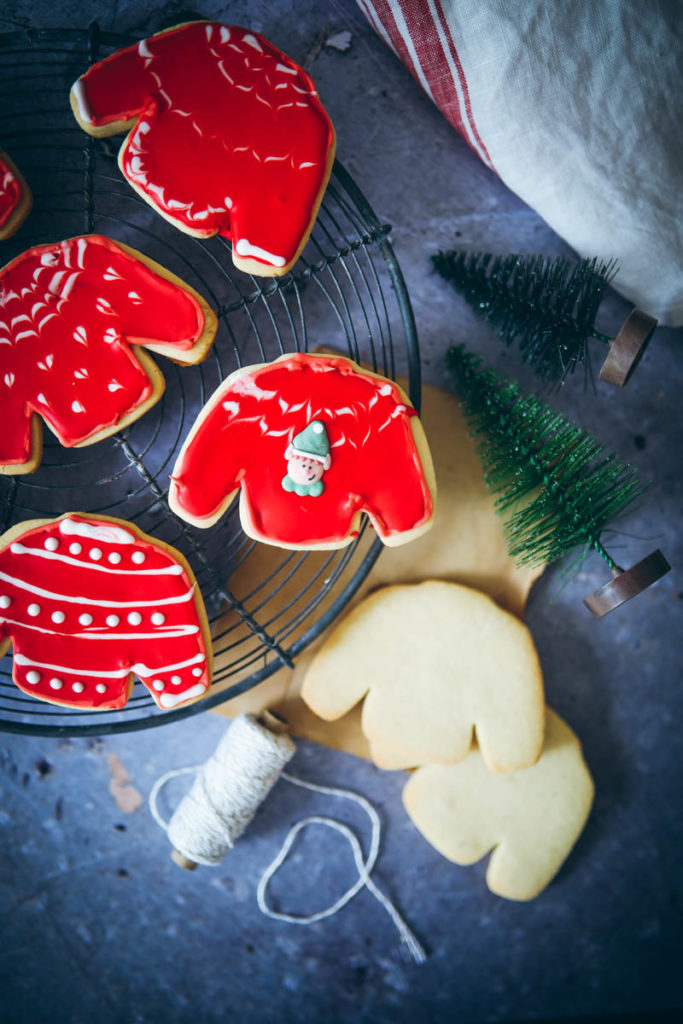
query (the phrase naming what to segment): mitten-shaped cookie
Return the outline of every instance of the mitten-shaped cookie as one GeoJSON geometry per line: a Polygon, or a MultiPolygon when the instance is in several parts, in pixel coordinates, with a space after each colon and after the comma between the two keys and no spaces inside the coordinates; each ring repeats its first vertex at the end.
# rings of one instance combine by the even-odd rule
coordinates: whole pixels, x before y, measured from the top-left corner
{"type": "Polygon", "coordinates": [[[0,538],[0,656],[13,644],[13,679],[20,689],[48,702],[73,707],[94,709],[119,708],[126,703],[135,675],[145,684],[159,706],[168,710],[204,695],[211,681],[211,645],[203,602],[191,570],[178,551],[151,538],[126,521],[72,513],[55,520],[33,520],[15,526],[0,538]]]}
{"type": "Polygon", "coordinates": [[[180,280],[139,253],[100,235],[87,235],[27,250],[0,271],[0,394],[4,423],[0,441],[0,472],[14,474],[34,471],[42,457],[42,417],[66,447],[95,443],[138,418],[162,396],[165,381],[153,360],[140,349],[142,345],[182,363],[197,362],[205,356],[216,332],[216,318],[202,298],[180,280]]]}
{"type": "Polygon", "coordinates": [[[240,490],[240,518],[245,532],[256,539],[287,548],[335,548],[350,543],[358,533],[362,512],[368,515],[385,545],[404,544],[429,528],[433,517],[435,487],[431,458],[420,422],[407,397],[395,383],[361,368],[346,358],[298,353],[284,356],[272,363],[243,368],[227,378],[204,407],[180,453],[173,472],[169,500],[174,512],[195,525],[208,527],[218,520],[240,490]]]}
{"type": "Polygon", "coordinates": [[[0,241],[12,236],[17,231],[28,215],[32,206],[32,196],[29,188],[23,176],[8,154],[0,150],[0,241]]]}
{"type": "Polygon", "coordinates": [[[410,586],[393,586],[381,589],[355,607],[327,637],[311,661],[300,695],[315,714],[328,721],[340,718],[365,696],[360,727],[370,743],[372,758],[381,768],[407,768],[426,763],[454,764],[468,753],[475,730],[484,761],[492,772],[509,772],[536,762],[543,745],[544,711],[543,682],[534,644],[525,626],[481,593],[453,583],[430,581],[410,586]]]}
{"type": "Polygon", "coordinates": [[[581,833],[592,805],[594,786],[582,755],[580,744],[571,729],[551,710],[547,709],[545,744],[539,761],[533,766],[503,776],[491,774],[478,749],[472,749],[463,761],[453,766],[428,765],[417,769],[404,789],[404,804],[414,824],[429,842],[444,856],[460,865],[472,864],[493,850],[487,869],[487,886],[496,894],[513,900],[529,900],[536,896],[555,876],[581,833]]]}
{"type": "Polygon", "coordinates": [[[182,230],[200,237],[222,234],[233,241],[233,261],[242,270],[261,275],[284,275],[297,259],[310,233],[334,161],[335,132],[307,73],[257,33],[212,22],[190,22],[154,35],[93,65],[71,88],[71,106],[81,127],[92,135],[107,136],[133,127],[120,150],[119,164],[126,179],[156,210],[182,230]]]}

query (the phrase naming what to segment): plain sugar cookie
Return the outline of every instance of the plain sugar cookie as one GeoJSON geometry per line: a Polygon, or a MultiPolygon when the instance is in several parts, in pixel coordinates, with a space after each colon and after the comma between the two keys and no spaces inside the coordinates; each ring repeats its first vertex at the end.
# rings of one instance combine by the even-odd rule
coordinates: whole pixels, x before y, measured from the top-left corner
{"type": "Polygon", "coordinates": [[[331,172],[335,150],[335,132],[308,74],[257,32],[207,21],[186,23],[153,35],[94,64],[71,88],[71,106],[79,125],[92,136],[107,136],[131,129],[120,151],[119,165],[125,178],[150,205],[182,231],[200,238],[220,234],[232,240],[234,265],[245,272],[269,276],[285,274],[297,260],[310,234],[331,172]]]}
{"type": "Polygon", "coordinates": [[[327,721],[339,718],[365,697],[360,725],[370,744],[372,758],[381,768],[398,769],[429,763],[453,764],[465,757],[472,743],[474,729],[487,767],[494,772],[509,772],[533,764],[542,752],[544,723],[544,697],[542,676],[533,640],[525,626],[483,594],[456,584],[429,580],[418,585],[393,586],[377,591],[352,610],[328,635],[310,663],[300,695],[313,712],[327,721]]]}
{"type": "Polygon", "coordinates": [[[547,708],[545,739],[542,755],[535,765],[503,776],[491,774],[478,749],[473,748],[461,762],[452,766],[427,765],[418,769],[406,785],[403,796],[405,806],[415,826],[432,845],[447,858],[460,865],[470,865],[492,852],[486,876],[488,888],[497,895],[514,900],[530,900],[539,894],[558,872],[582,831],[592,806],[594,786],[576,736],[557,714],[547,708]]]}
{"type": "Polygon", "coordinates": [[[0,538],[0,657],[13,645],[13,680],[22,691],[47,702],[82,709],[119,709],[126,703],[136,675],[143,682],[160,708],[168,710],[202,697],[211,682],[211,641],[203,601],[191,569],[178,551],[150,537],[125,520],[71,513],[54,520],[34,520],[17,524],[0,538]]]}

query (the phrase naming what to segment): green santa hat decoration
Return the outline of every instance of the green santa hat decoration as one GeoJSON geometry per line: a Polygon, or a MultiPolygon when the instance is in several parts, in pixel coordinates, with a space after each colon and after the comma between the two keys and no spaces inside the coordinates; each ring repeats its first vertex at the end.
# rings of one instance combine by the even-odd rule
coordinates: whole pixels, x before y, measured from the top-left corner
{"type": "Polygon", "coordinates": [[[325,470],[329,469],[331,462],[329,441],[324,424],[318,420],[313,420],[304,430],[293,437],[291,444],[291,454],[304,456],[322,463],[325,470]]]}

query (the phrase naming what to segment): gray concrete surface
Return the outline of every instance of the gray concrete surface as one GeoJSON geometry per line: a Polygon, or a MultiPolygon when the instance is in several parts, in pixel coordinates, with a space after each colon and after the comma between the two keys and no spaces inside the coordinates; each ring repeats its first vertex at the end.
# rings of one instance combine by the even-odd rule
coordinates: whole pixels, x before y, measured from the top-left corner
{"type": "MultiPolygon", "coordinates": [[[[0,1015],[3,1021],[104,1022],[506,1021],[679,1009],[683,1002],[681,974],[681,607],[678,528],[681,506],[681,331],[660,329],[636,376],[623,393],[571,380],[554,402],[635,465],[651,486],[639,505],[621,521],[614,543],[628,565],[660,546],[675,568],[657,587],[600,623],[593,620],[580,599],[604,579],[601,563],[590,561],[566,587],[557,568],[548,571],[532,592],[527,619],[539,649],[549,702],[579,734],[597,787],[596,803],[585,832],[555,882],[535,901],[522,905],[495,898],[484,886],[485,863],[459,869],[439,856],[411,826],[400,800],[404,777],[302,741],[291,771],[322,784],[350,786],[376,804],[385,835],[376,874],[431,954],[424,966],[409,961],[387,916],[366,892],[332,919],[307,928],[267,921],[257,910],[255,887],[290,824],[305,814],[331,812],[328,802],[279,783],[243,840],[219,868],[183,873],[169,861],[167,841],[143,804],[126,812],[126,797],[146,796],[159,773],[206,758],[226,726],[210,713],[156,730],[99,739],[0,736],[1,905],[3,920],[0,1015]]],[[[428,255],[443,245],[563,254],[565,245],[470,152],[347,0],[222,4],[205,0],[194,13],[255,27],[311,69],[338,131],[339,155],[382,219],[392,224],[395,247],[409,286],[420,334],[424,378],[442,385],[441,353],[452,340],[466,340],[493,364],[528,383],[516,359],[430,271],[428,255]],[[319,45],[325,33],[351,31],[351,47],[343,53],[319,45]]],[[[31,0],[3,5],[0,30],[27,23],[35,27],[84,26],[96,13],[102,28],[144,35],[185,16],[181,4],[64,2],[57,6],[31,0]]],[[[353,881],[349,850],[329,833],[308,834],[274,885],[274,897],[289,911],[311,912],[353,881]]],[[[630,306],[612,293],[601,307],[600,320],[609,333],[621,324],[630,306]]],[[[366,822],[340,808],[367,838],[366,822]]]]}

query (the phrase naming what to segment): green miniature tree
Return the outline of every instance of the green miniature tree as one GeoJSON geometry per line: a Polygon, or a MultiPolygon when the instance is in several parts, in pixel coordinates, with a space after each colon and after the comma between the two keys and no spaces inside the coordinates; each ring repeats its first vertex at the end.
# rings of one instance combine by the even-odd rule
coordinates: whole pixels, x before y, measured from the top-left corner
{"type": "Polygon", "coordinates": [[[602,530],[644,490],[632,468],[618,461],[615,455],[605,455],[603,445],[534,396],[522,396],[517,385],[491,370],[481,368],[481,360],[458,345],[448,350],[445,363],[453,377],[483,465],[486,483],[495,498],[496,509],[504,517],[508,552],[521,565],[537,565],[551,562],[579,547],[578,563],[592,550],[602,557],[614,574],[623,572],[601,543],[602,530]]]}
{"type": "Polygon", "coordinates": [[[606,288],[616,272],[616,261],[603,262],[597,259],[585,259],[575,265],[564,259],[549,260],[539,255],[503,255],[450,251],[431,256],[438,273],[464,296],[477,313],[493,326],[509,346],[516,340],[522,357],[542,379],[559,383],[581,363],[588,360],[588,338],[597,339],[609,346],[612,339],[595,330],[594,322],[606,288]]]}

